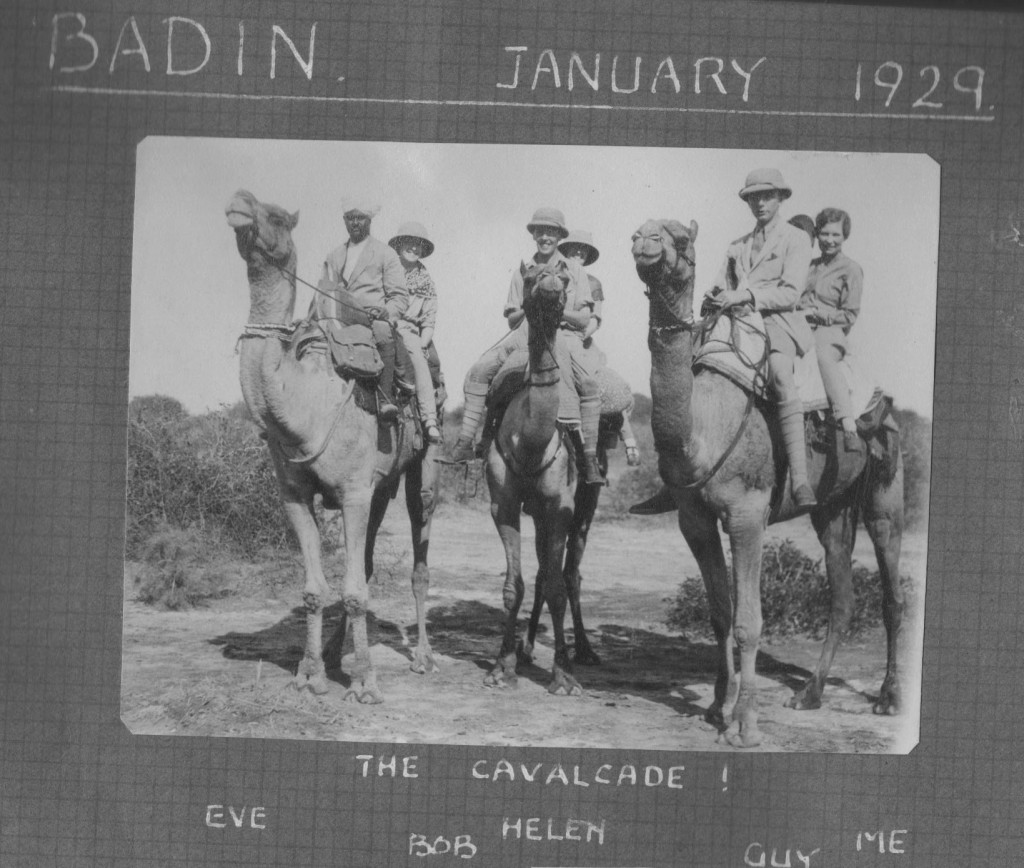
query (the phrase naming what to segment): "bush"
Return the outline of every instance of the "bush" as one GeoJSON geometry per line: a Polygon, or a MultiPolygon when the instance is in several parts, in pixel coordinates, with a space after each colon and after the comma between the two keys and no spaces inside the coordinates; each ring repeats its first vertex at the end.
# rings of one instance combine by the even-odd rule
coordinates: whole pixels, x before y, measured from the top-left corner
{"type": "MultiPolygon", "coordinates": [[[[822,639],[828,626],[831,604],[831,589],[820,560],[809,558],[788,539],[781,542],[770,541],[765,545],[762,558],[761,593],[763,623],[762,638],[782,638],[800,634],[822,639]]],[[[690,576],[682,583],[674,597],[666,598],[669,608],[666,624],[673,629],[706,637],[713,636],[704,584],[702,578],[690,576]]],[[[854,607],[849,636],[855,636],[882,623],[881,599],[881,581],[877,571],[872,572],[859,564],[853,564],[854,607]]],[[[905,589],[911,580],[907,577],[900,577],[905,589]]]]}
{"type": "Polygon", "coordinates": [[[900,427],[900,443],[904,464],[904,496],[906,525],[910,527],[922,524],[927,518],[930,487],[931,445],[932,433],[930,420],[910,410],[894,409],[894,415],[900,427]]]}
{"type": "Polygon", "coordinates": [[[230,591],[217,564],[218,547],[195,528],[184,530],[164,525],[160,527],[146,540],[141,553],[142,563],[136,576],[137,599],[148,604],[156,604],[172,610],[186,609],[216,598],[228,595],[230,591]]]}
{"type": "Polygon", "coordinates": [[[138,556],[146,540],[159,528],[196,529],[213,535],[248,556],[264,547],[286,545],[291,536],[280,503],[277,483],[266,444],[259,438],[254,424],[235,407],[190,417],[178,402],[160,395],[133,399],[129,407],[127,494],[127,547],[129,556],[138,556]]]}

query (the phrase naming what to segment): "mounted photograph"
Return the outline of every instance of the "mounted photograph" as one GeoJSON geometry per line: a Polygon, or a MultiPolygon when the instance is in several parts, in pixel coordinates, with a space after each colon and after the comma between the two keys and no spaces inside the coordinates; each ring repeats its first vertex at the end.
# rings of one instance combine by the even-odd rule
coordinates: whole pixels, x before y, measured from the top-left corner
{"type": "Polygon", "coordinates": [[[152,137],[137,146],[133,232],[121,716],[131,733],[507,747],[907,754],[919,740],[935,345],[940,166],[926,154],[152,137]]]}

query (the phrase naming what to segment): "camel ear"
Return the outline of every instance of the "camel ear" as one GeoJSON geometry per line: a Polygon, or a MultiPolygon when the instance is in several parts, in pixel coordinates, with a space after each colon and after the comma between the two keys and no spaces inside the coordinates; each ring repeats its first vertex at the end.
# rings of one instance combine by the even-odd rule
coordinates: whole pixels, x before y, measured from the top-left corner
{"type": "Polygon", "coordinates": [[[296,210],[295,212],[289,215],[290,221],[290,229],[294,229],[298,222],[299,218],[299,210],[296,210]]]}
{"type": "Polygon", "coordinates": [[[690,229],[690,240],[692,244],[696,239],[698,231],[698,225],[695,220],[691,220],[690,229]]]}

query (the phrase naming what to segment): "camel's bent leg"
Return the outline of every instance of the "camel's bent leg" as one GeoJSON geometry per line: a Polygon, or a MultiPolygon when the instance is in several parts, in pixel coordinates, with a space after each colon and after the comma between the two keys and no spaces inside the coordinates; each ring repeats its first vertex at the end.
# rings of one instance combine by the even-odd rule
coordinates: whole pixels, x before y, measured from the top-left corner
{"type": "MultiPolygon", "coordinates": [[[[585,552],[589,532],[596,510],[601,487],[581,482],[577,485],[574,509],[566,546],[565,564],[563,574],[573,623],[574,637],[575,662],[584,665],[600,665],[600,658],[593,650],[587,636],[581,610],[580,593],[582,578],[579,568],[585,552]]],[[[603,456],[602,469],[606,469],[606,456],[603,456]]]]}
{"type": "Polygon", "coordinates": [[[712,626],[717,643],[718,660],[713,701],[705,716],[707,721],[720,728],[725,729],[724,711],[730,686],[736,683],[730,638],[733,615],[731,584],[719,535],[716,516],[692,495],[683,503],[678,519],[680,529],[699,566],[707,594],[712,626]]]}
{"type": "Polygon", "coordinates": [[[351,674],[351,685],[344,698],[356,700],[363,703],[378,703],[384,699],[378,686],[369,651],[367,626],[368,591],[365,570],[365,547],[371,504],[371,486],[351,485],[345,492],[343,502],[346,554],[346,573],[343,581],[342,600],[344,611],[351,623],[354,649],[354,668],[351,674]]]}
{"type": "Polygon", "coordinates": [[[544,510],[543,515],[535,520],[539,571],[542,577],[543,593],[552,620],[555,648],[551,679],[548,689],[551,694],[577,695],[582,693],[582,689],[572,673],[572,666],[565,637],[564,622],[567,598],[566,588],[562,570],[568,527],[571,517],[571,510],[557,505],[553,508],[544,510]]]}
{"type": "Polygon", "coordinates": [[[304,563],[305,579],[303,598],[306,609],[306,647],[293,684],[297,689],[308,688],[316,694],[326,693],[328,688],[321,651],[323,611],[330,589],[323,572],[321,557],[321,538],[314,511],[311,493],[292,491],[282,486],[283,505],[287,517],[298,539],[304,563]]]}
{"type": "Polygon", "coordinates": [[[544,604],[542,572],[538,570],[535,581],[533,604],[527,630],[527,635],[525,640],[520,641],[517,651],[519,662],[527,664],[532,662],[536,636],[544,604]]]}
{"type": "Polygon", "coordinates": [[[763,623],[760,590],[760,580],[764,523],[768,505],[768,492],[762,498],[752,495],[742,508],[728,516],[728,528],[732,557],[735,594],[735,610],[733,634],[739,651],[740,671],[739,689],[730,725],[725,735],[726,741],[736,747],[755,747],[761,743],[762,735],[758,727],[758,717],[756,675],[756,660],[763,623]]]}
{"type": "Polygon", "coordinates": [[[852,553],[855,541],[858,512],[856,504],[847,500],[833,507],[826,507],[813,512],[811,518],[819,539],[825,551],[825,564],[831,591],[830,617],[826,636],[817,667],[803,687],[785,703],[789,707],[802,710],[819,709],[826,680],[839,645],[848,637],[855,603],[852,576],[852,553]]]}
{"type": "MultiPolygon", "coordinates": [[[[407,468],[405,476],[406,502],[410,521],[413,551],[413,569],[411,578],[412,590],[416,607],[418,638],[411,665],[412,671],[422,674],[439,671],[429,643],[426,620],[426,612],[430,581],[427,559],[434,502],[434,482],[437,476],[432,473],[430,480],[424,479],[423,462],[414,460],[407,468]]],[[[431,466],[436,468],[437,464],[431,460],[431,466]]]]}
{"type": "Polygon", "coordinates": [[[506,575],[502,595],[505,617],[503,640],[496,662],[483,682],[488,686],[513,687],[517,684],[516,666],[517,662],[516,647],[517,618],[524,594],[524,584],[521,571],[520,501],[514,497],[495,497],[495,492],[492,488],[491,514],[502,542],[506,557],[506,575]]]}
{"type": "Polygon", "coordinates": [[[899,569],[904,513],[902,458],[900,459],[895,478],[889,486],[878,485],[869,495],[865,508],[864,522],[876,552],[882,586],[882,612],[887,634],[887,668],[878,699],[873,705],[873,712],[880,714],[895,714],[900,711],[902,699],[902,687],[899,676],[899,660],[905,604],[905,593],[900,582],[899,569]]]}

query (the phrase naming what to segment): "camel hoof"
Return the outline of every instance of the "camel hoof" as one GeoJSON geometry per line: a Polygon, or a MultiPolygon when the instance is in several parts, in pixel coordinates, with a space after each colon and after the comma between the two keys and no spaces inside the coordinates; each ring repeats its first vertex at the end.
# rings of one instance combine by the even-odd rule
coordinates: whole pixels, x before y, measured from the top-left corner
{"type": "Polygon", "coordinates": [[[431,652],[421,652],[417,651],[414,654],[410,669],[417,674],[424,674],[438,672],[439,668],[435,661],[431,652]]]}
{"type": "Polygon", "coordinates": [[[551,681],[547,689],[550,694],[555,695],[563,694],[567,696],[581,696],[583,693],[582,687],[573,676],[563,671],[559,670],[554,673],[551,681]]]}
{"type": "Polygon", "coordinates": [[[383,703],[384,697],[378,688],[374,687],[363,687],[362,689],[351,687],[343,696],[344,701],[370,705],[383,703]]]}
{"type": "Polygon", "coordinates": [[[533,662],[533,653],[534,647],[532,643],[520,641],[517,647],[517,661],[521,664],[528,665],[533,662]]]}
{"type": "Polygon", "coordinates": [[[733,722],[724,733],[719,736],[719,742],[724,742],[735,748],[745,749],[759,746],[763,741],[763,735],[756,727],[749,725],[743,727],[737,722],[733,722]]]}
{"type": "Polygon", "coordinates": [[[816,710],[821,708],[821,699],[820,695],[813,694],[805,688],[786,701],[785,707],[797,710],[816,710]]]}
{"type": "Polygon", "coordinates": [[[897,701],[892,697],[880,697],[877,701],[872,704],[872,712],[877,715],[890,716],[895,716],[899,714],[899,706],[897,701]]]}
{"type": "Polygon", "coordinates": [[[290,682],[290,686],[298,692],[307,689],[315,695],[325,695],[329,689],[326,677],[322,672],[312,675],[299,674],[290,682]]]}
{"type": "Polygon", "coordinates": [[[518,687],[518,678],[515,673],[511,673],[499,671],[493,671],[484,678],[483,683],[485,687],[494,687],[503,689],[510,688],[514,689],[518,687]]]}

